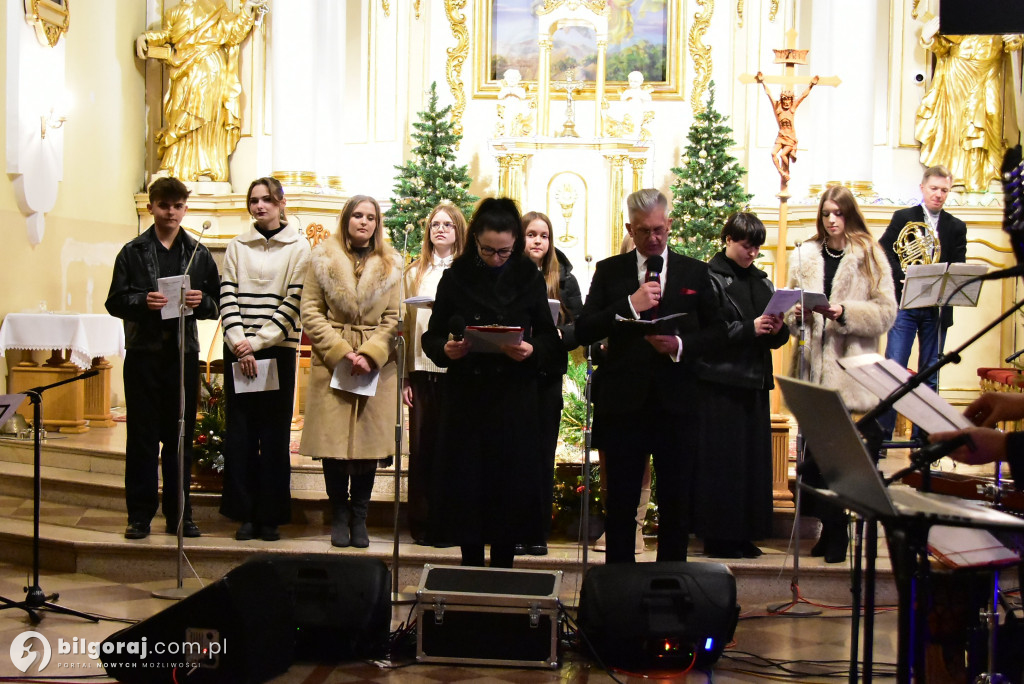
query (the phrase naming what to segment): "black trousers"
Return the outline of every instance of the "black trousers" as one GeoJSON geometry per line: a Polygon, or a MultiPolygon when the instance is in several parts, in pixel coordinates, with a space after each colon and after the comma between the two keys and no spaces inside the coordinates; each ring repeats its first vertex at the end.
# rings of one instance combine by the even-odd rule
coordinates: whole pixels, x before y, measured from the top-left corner
{"type": "Polygon", "coordinates": [[[437,451],[442,397],[441,392],[445,374],[423,371],[413,371],[408,375],[413,394],[413,405],[410,410],[409,430],[410,440],[410,451],[408,469],[408,523],[411,536],[416,540],[425,541],[428,536],[432,495],[432,481],[437,451]]]}
{"type": "MultiPolygon", "coordinates": [[[[176,523],[178,507],[178,488],[177,451],[179,408],[179,361],[177,347],[170,347],[158,352],[127,350],[123,370],[125,390],[127,435],[125,461],[125,489],[129,522],[149,523],[158,510],[158,459],[163,480],[162,510],[169,523],[176,523]]],[[[184,465],[183,486],[185,520],[191,519],[189,494],[192,448],[198,389],[198,353],[185,353],[184,465]]]]}
{"type": "Polygon", "coordinates": [[[276,390],[236,394],[231,365],[238,359],[225,344],[224,355],[225,369],[224,384],[227,403],[227,438],[225,444],[224,492],[220,509],[222,514],[237,521],[268,525],[288,524],[291,517],[290,486],[290,446],[295,377],[296,349],[284,347],[274,347],[256,352],[255,359],[276,359],[280,387],[276,390]]]}
{"type": "Polygon", "coordinates": [[[670,413],[649,404],[645,409],[623,414],[603,415],[602,444],[605,456],[607,494],[605,527],[607,544],[606,562],[635,562],[636,510],[638,506],[643,476],[650,455],[657,479],[659,524],[657,561],[686,561],[690,526],[691,487],[693,480],[699,425],[692,413],[670,413]]]}

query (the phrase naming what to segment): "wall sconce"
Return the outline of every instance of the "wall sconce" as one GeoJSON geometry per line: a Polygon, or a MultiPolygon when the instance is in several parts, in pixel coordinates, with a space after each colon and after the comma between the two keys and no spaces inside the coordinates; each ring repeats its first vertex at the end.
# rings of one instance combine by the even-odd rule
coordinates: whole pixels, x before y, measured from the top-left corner
{"type": "Polygon", "coordinates": [[[48,128],[60,129],[67,120],[67,115],[59,112],[55,108],[51,108],[49,114],[45,114],[40,117],[41,121],[40,127],[41,137],[45,140],[48,128]]]}

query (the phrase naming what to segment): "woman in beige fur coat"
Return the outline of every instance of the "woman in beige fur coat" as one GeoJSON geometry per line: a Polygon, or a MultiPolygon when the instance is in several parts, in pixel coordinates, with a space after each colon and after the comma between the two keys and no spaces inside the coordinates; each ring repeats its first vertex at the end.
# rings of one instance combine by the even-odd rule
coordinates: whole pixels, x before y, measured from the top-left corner
{"type": "MultiPolygon", "coordinates": [[[[818,211],[816,237],[803,243],[790,258],[788,287],[800,287],[809,292],[824,292],[829,301],[829,307],[818,307],[807,313],[805,322],[809,330],[806,352],[808,380],[838,391],[850,411],[865,412],[877,405],[877,399],[843,371],[836,362],[843,357],[879,351],[879,340],[893,325],[897,311],[890,266],[884,252],[873,240],[852,194],[845,187],[833,186],[823,194],[818,211]]],[[[822,534],[811,553],[833,563],[844,561],[848,540],[845,512],[815,501],[808,512],[822,519],[822,534]]],[[[801,309],[798,305],[786,315],[786,322],[793,336],[799,336],[801,309]]],[[[812,460],[803,480],[811,486],[825,486],[812,460]]],[[[794,353],[791,375],[799,376],[799,355],[794,353]]]]}
{"type": "Polygon", "coordinates": [[[300,305],[302,326],[312,344],[312,365],[300,453],[322,460],[326,487],[333,511],[332,545],[366,548],[369,544],[366,521],[377,461],[393,454],[397,389],[394,341],[400,303],[398,283],[402,272],[400,256],[384,242],[378,202],[369,196],[355,196],[343,207],[336,233],[313,251],[300,305]],[[331,388],[332,375],[340,365],[340,372],[358,376],[380,370],[375,396],[367,397],[331,388]]]}

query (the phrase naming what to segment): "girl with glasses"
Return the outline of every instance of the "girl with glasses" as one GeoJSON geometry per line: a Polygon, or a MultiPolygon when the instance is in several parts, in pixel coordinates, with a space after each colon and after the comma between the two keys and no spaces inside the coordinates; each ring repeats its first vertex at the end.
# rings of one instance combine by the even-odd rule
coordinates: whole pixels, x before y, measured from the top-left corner
{"type": "Polygon", "coordinates": [[[564,353],[547,302],[545,283],[536,266],[524,254],[524,232],[518,210],[513,200],[489,198],[482,201],[470,222],[467,249],[441,277],[428,327],[421,340],[424,352],[438,367],[447,368],[441,413],[438,455],[434,476],[438,505],[431,510],[433,536],[460,544],[463,565],[484,566],[484,544],[490,544],[491,567],[512,567],[515,544],[541,539],[550,512],[541,495],[542,470],[536,455],[540,449],[537,372],[564,353]],[[502,346],[497,354],[475,350],[463,336],[465,326],[497,325],[523,328],[522,342],[502,346]]]}
{"type": "MultiPolygon", "coordinates": [[[[409,409],[410,456],[408,470],[408,518],[410,534],[417,544],[428,545],[443,543],[429,536],[429,511],[431,507],[431,484],[441,406],[441,383],[446,369],[436,366],[424,353],[419,339],[427,329],[431,316],[431,308],[409,307],[408,312],[408,339],[405,368],[406,376],[403,380],[403,401],[409,409]]],[[[407,270],[405,276],[405,296],[435,296],[442,275],[462,252],[465,241],[466,221],[461,211],[452,202],[443,202],[428,215],[420,255],[407,270]]]]}

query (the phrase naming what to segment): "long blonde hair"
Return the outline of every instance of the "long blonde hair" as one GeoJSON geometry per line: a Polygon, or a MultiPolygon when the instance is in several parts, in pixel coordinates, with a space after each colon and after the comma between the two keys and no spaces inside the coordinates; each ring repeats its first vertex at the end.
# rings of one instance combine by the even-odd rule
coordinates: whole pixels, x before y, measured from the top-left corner
{"type": "Polygon", "coordinates": [[[375,198],[367,195],[354,195],[348,200],[339,216],[337,231],[339,236],[338,238],[344,252],[357,265],[356,274],[357,279],[361,274],[362,269],[357,260],[348,230],[349,221],[358,205],[366,201],[373,205],[375,213],[375,228],[370,240],[371,253],[381,258],[384,266],[386,276],[390,275],[392,269],[395,265],[389,254],[390,249],[383,238],[383,229],[379,204],[375,198]]]}
{"type": "Polygon", "coordinates": [[[825,228],[823,214],[825,201],[830,201],[836,204],[844,220],[844,237],[864,254],[860,267],[863,275],[872,283],[877,283],[881,273],[881,266],[875,261],[874,241],[868,229],[864,218],[851,191],[844,186],[831,186],[823,193],[818,209],[816,225],[817,229],[816,240],[823,245],[827,243],[828,233],[825,228]]]}
{"type": "Polygon", "coordinates": [[[549,232],[549,247],[540,264],[540,270],[545,281],[548,299],[559,299],[560,266],[557,257],[554,244],[554,233],[552,224],[548,216],[541,212],[531,211],[522,216],[522,225],[525,232],[530,223],[536,220],[540,220],[546,224],[549,232]]]}
{"type": "Polygon", "coordinates": [[[434,246],[430,239],[431,232],[430,225],[437,214],[443,211],[450,217],[454,225],[455,237],[455,242],[452,248],[452,259],[456,258],[462,253],[465,246],[467,222],[461,210],[454,204],[449,201],[443,201],[434,208],[425,220],[423,228],[423,242],[419,257],[408,267],[407,271],[416,268],[416,273],[411,294],[418,294],[423,278],[432,263],[435,251],[434,246]]]}

